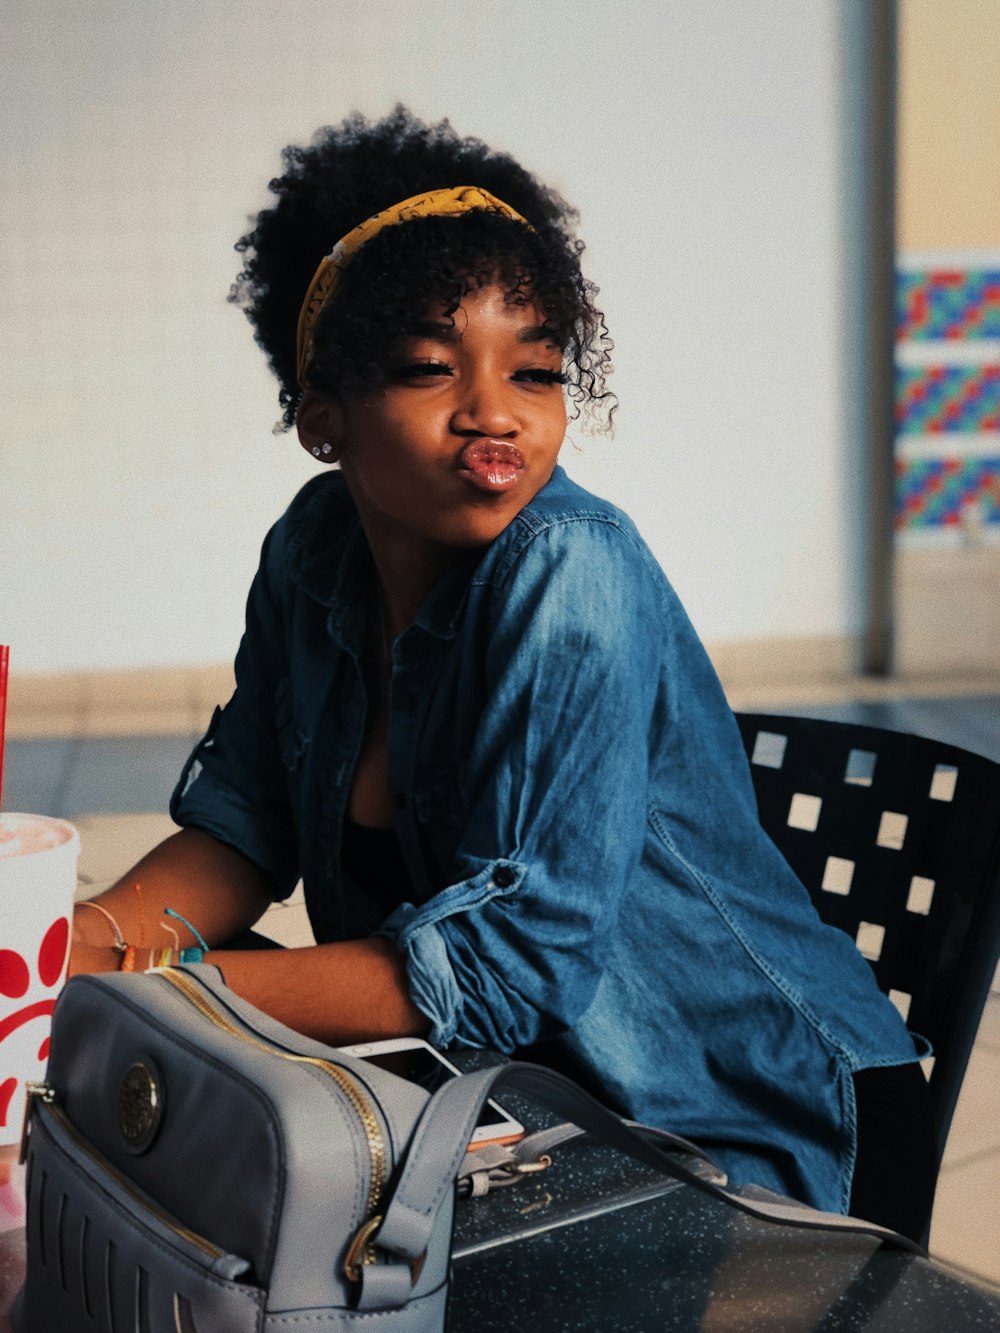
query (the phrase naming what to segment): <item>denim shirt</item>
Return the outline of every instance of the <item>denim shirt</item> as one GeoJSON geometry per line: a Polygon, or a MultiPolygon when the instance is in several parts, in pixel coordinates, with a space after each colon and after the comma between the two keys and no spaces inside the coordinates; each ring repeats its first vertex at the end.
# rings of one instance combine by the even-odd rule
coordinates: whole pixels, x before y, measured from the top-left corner
{"type": "Polygon", "coordinates": [[[441,580],[393,649],[388,757],[395,826],[414,887],[413,899],[389,915],[342,881],[339,865],[341,829],[365,728],[366,694],[360,669],[368,615],[376,604],[370,554],[342,476],[333,472],[309,482],[266,538],[236,665],[237,689],[187,763],[170,806],[177,823],[200,827],[254,860],[282,898],[301,876],[317,942],[384,935],[405,954],[411,997],[431,1023],[430,1041],[509,1051],[553,1039],[608,1099],[635,1117],[692,1137],[709,1147],[736,1182],[757,1182],[830,1210],[847,1210],[855,1153],[854,1070],[917,1059],[914,1043],[849,936],[820,922],[807,894],[760,826],[744,745],[715,673],[677,597],[629,518],[556,471],[550,482],[487,548],[469,553],[441,580]]]}

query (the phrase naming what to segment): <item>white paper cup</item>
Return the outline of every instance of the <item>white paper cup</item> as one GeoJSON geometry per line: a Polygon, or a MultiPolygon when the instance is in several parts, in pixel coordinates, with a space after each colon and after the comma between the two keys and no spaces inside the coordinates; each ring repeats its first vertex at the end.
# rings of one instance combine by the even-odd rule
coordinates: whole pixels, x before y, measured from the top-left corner
{"type": "Polygon", "coordinates": [[[66,821],[38,815],[0,813],[0,1148],[20,1141],[26,1082],[42,1080],[47,1062],[52,1009],[66,975],[80,842],[76,829],[66,821]]]}

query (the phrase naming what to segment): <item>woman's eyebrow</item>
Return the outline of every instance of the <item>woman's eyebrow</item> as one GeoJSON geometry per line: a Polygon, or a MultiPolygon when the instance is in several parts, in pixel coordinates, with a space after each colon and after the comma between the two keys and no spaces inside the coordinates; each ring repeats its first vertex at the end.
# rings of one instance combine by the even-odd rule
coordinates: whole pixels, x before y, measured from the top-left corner
{"type": "Polygon", "coordinates": [[[557,343],[552,328],[548,325],[544,323],[522,327],[517,333],[517,341],[524,343],[547,342],[557,343]]]}
{"type": "Polygon", "coordinates": [[[453,322],[441,322],[430,320],[425,320],[414,324],[406,329],[404,336],[452,343],[460,340],[460,333],[453,322]]]}

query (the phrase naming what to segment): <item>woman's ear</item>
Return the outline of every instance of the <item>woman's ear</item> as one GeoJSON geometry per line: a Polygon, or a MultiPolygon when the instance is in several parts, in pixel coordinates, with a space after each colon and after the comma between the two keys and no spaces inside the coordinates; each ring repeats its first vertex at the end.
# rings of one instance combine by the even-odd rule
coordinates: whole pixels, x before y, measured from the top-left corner
{"type": "Polygon", "coordinates": [[[342,447],[344,425],[342,408],[335,400],[308,389],[303,396],[296,415],[296,427],[300,443],[306,450],[321,462],[332,463],[339,461],[342,447]]]}

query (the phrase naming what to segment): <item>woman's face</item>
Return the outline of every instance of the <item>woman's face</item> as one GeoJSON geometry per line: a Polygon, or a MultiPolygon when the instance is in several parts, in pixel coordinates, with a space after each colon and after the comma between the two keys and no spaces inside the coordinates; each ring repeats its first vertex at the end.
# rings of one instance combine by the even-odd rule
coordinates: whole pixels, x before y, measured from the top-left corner
{"type": "Polygon", "coordinates": [[[499,286],[486,286],[468,294],[450,320],[437,311],[402,341],[389,369],[386,388],[362,400],[352,400],[332,406],[333,442],[374,553],[386,542],[402,555],[440,555],[441,548],[476,547],[490,543],[551,478],[566,428],[561,350],[546,337],[543,312],[536,306],[510,304],[499,286]]]}

